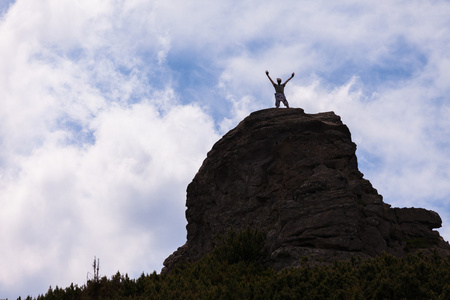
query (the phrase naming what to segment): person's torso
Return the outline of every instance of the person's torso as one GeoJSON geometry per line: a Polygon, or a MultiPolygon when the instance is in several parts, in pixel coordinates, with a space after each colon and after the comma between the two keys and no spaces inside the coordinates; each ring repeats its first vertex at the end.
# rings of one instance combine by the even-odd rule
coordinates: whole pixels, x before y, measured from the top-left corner
{"type": "Polygon", "coordinates": [[[284,93],[284,91],[285,85],[283,84],[274,84],[274,86],[276,93],[284,93]]]}

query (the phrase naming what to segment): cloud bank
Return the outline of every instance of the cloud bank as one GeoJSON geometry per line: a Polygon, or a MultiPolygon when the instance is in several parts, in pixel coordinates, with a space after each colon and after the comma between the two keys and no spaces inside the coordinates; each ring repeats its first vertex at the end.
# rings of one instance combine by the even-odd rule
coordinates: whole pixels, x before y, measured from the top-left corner
{"type": "Polygon", "coordinates": [[[450,239],[450,208],[447,200],[450,195],[450,120],[449,81],[450,53],[450,4],[446,1],[392,1],[388,3],[349,1],[334,3],[327,1],[223,1],[219,3],[190,0],[155,1],[67,0],[19,0],[0,2],[0,236],[3,245],[0,249],[0,299],[45,293],[49,285],[84,284],[94,256],[100,258],[100,274],[110,276],[119,270],[133,277],[160,270],[163,260],[185,241],[185,190],[214,142],[252,111],[273,106],[273,91],[264,73],[267,68],[273,76],[286,78],[293,72],[297,73],[285,90],[291,106],[304,108],[307,113],[335,110],[349,127],[356,143],[360,169],[390,205],[432,208],[444,218],[441,233],[446,240],[450,239]]]}

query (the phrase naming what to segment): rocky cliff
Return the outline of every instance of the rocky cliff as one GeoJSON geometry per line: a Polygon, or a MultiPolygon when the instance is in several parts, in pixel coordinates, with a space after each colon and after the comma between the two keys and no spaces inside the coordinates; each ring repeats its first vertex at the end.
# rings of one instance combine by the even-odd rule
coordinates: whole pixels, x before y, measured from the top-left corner
{"type": "Polygon", "coordinates": [[[213,249],[216,235],[230,229],[241,230],[250,227],[266,234],[267,264],[277,269],[298,266],[305,255],[312,261],[330,262],[336,259],[347,259],[354,255],[364,258],[374,257],[384,252],[397,256],[402,256],[411,251],[436,249],[441,255],[450,255],[450,246],[432,229],[441,227],[441,217],[435,212],[420,208],[394,208],[383,202],[382,198],[358,169],[355,144],[351,140],[350,131],[333,112],[307,114],[301,109],[267,109],[252,113],[214,145],[197,174],[187,188],[187,242],[164,261],[165,272],[181,261],[195,261],[213,249]]]}

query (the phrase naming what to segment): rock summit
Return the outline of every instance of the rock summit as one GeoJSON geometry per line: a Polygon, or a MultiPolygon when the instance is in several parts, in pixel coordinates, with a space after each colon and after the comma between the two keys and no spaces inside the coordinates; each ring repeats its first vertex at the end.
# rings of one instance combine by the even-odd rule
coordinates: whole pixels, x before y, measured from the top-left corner
{"type": "Polygon", "coordinates": [[[197,260],[214,249],[215,237],[230,230],[242,230],[250,228],[266,233],[266,264],[278,270],[299,266],[303,257],[318,263],[327,263],[357,256],[365,259],[385,253],[400,257],[419,250],[435,251],[444,256],[450,255],[450,247],[434,229],[441,227],[441,218],[436,212],[420,208],[394,208],[383,202],[383,198],[358,169],[355,145],[352,141],[349,129],[334,112],[307,114],[301,108],[291,109],[266,109],[252,113],[219,140],[211,149],[198,172],[187,188],[186,214],[187,222],[187,242],[164,261],[164,271],[168,271],[179,262],[197,260]]]}

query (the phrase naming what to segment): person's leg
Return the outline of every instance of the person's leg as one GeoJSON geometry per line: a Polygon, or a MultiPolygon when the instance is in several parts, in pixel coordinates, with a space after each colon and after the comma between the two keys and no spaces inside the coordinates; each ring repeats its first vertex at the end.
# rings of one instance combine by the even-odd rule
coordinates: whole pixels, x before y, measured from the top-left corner
{"type": "Polygon", "coordinates": [[[281,100],[286,107],[289,108],[289,105],[285,96],[284,93],[281,93],[277,96],[279,96],[278,99],[281,100]]]}
{"type": "Polygon", "coordinates": [[[275,94],[275,101],[276,99],[275,104],[276,108],[279,108],[280,104],[280,100],[281,100],[279,96],[280,95],[275,94]]]}

